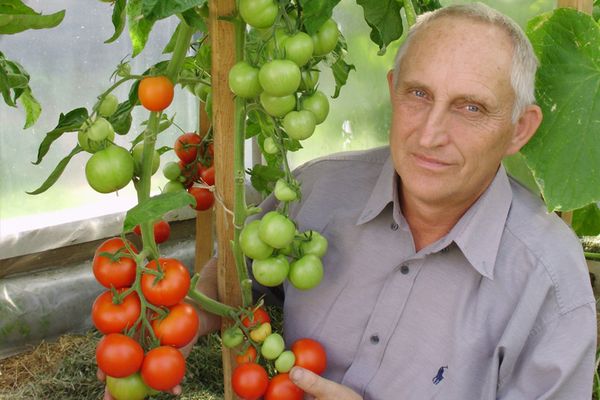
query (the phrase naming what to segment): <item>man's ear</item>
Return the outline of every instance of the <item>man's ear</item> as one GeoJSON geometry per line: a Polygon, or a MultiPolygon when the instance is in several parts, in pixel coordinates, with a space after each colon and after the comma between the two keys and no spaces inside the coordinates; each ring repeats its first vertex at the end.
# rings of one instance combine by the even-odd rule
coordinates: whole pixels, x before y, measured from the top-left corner
{"type": "Polygon", "coordinates": [[[536,105],[529,105],[521,115],[514,127],[512,138],[505,154],[505,156],[511,155],[517,153],[531,138],[534,135],[542,121],[543,117],[542,112],[540,107],[536,105]]]}
{"type": "Polygon", "coordinates": [[[393,70],[389,70],[387,74],[387,78],[390,95],[392,95],[393,94],[395,89],[394,87],[393,70]]]}

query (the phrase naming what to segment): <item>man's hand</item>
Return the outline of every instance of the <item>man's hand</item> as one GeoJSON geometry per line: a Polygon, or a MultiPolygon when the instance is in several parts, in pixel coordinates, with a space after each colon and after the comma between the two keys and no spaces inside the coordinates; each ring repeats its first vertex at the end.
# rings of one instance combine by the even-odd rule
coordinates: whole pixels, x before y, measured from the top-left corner
{"type": "Polygon", "coordinates": [[[307,394],[316,400],[362,400],[362,397],[351,389],[347,387],[321,377],[318,375],[306,369],[299,367],[294,367],[290,372],[290,379],[307,394]]]}

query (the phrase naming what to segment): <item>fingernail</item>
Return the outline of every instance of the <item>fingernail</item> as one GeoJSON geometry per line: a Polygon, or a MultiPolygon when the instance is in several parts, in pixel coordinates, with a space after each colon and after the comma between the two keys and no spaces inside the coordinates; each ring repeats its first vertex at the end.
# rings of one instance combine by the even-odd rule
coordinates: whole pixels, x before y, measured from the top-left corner
{"type": "Polygon", "coordinates": [[[302,379],[303,371],[301,368],[296,368],[298,367],[294,368],[290,371],[290,377],[292,381],[298,381],[302,379]]]}

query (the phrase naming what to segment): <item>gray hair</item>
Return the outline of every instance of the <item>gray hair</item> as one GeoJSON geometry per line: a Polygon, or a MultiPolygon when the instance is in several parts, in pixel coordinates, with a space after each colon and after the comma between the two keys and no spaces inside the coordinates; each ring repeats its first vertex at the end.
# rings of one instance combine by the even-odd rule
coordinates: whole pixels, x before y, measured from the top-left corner
{"type": "Polygon", "coordinates": [[[527,106],[535,103],[535,76],[538,65],[538,61],[535,55],[531,44],[524,32],[513,20],[496,10],[481,3],[462,5],[452,5],[419,15],[416,22],[409,31],[403,43],[398,50],[395,59],[393,78],[394,86],[397,86],[400,65],[410,44],[417,33],[424,30],[431,22],[444,17],[462,17],[491,24],[501,29],[507,33],[513,45],[513,56],[511,70],[511,84],[515,94],[515,101],[512,112],[512,122],[516,123],[520,115],[527,106]]]}

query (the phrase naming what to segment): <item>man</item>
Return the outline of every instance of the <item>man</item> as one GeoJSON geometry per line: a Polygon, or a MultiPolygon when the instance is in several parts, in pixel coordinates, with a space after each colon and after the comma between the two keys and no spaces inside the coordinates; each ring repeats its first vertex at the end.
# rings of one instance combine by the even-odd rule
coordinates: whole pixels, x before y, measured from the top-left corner
{"type": "MultiPolygon", "coordinates": [[[[388,399],[392,400],[457,399],[547,399],[590,400],[596,340],[595,303],[580,245],[568,227],[554,215],[547,214],[540,200],[506,175],[500,160],[517,152],[532,136],[543,119],[539,107],[534,104],[533,90],[536,62],[531,46],[519,27],[502,15],[481,4],[452,6],[421,16],[398,53],[393,73],[387,74],[393,111],[389,147],[330,156],[313,161],[295,171],[302,184],[303,200],[290,209],[301,230],[315,229],[328,238],[330,247],[324,259],[325,277],[319,286],[304,293],[285,283],[284,328],[287,344],[302,336],[319,340],[328,352],[328,367],[322,378],[297,367],[290,372],[291,379],[312,397],[323,400],[388,399]]],[[[202,289],[214,295],[215,264],[206,269],[202,289]]],[[[219,320],[204,315],[206,331],[217,329],[219,320]]],[[[275,206],[271,198],[262,205],[264,211],[275,206]]]]}

